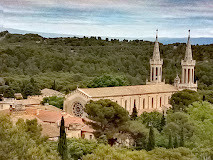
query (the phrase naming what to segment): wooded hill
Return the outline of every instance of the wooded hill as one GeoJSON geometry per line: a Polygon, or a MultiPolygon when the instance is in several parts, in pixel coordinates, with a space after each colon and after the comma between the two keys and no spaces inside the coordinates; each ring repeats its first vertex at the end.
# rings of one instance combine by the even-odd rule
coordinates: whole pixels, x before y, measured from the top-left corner
{"type": "MultiPolygon", "coordinates": [[[[130,41],[126,40],[120,41],[116,39],[101,39],[101,37],[86,37],[80,38],[76,37],[60,38],[45,38],[35,34],[27,34],[23,35],[19,34],[11,34],[5,31],[0,33],[1,38],[0,45],[0,77],[4,77],[6,84],[10,85],[16,92],[20,92],[22,86],[24,82],[29,81],[32,76],[39,87],[40,88],[54,88],[60,91],[68,92],[76,88],[77,84],[80,87],[92,87],[91,83],[95,83],[93,79],[103,75],[111,77],[112,80],[122,81],[121,85],[130,85],[145,84],[147,78],[149,80],[149,61],[152,56],[154,44],[154,42],[139,40],[130,41]]],[[[193,57],[196,61],[196,66],[195,73],[199,88],[207,90],[213,89],[213,44],[209,45],[192,45],[193,57]]],[[[168,83],[172,84],[176,75],[181,73],[181,67],[180,62],[184,57],[186,45],[185,43],[177,43],[166,45],[160,44],[160,49],[161,57],[164,61],[163,68],[163,78],[168,83]]]]}

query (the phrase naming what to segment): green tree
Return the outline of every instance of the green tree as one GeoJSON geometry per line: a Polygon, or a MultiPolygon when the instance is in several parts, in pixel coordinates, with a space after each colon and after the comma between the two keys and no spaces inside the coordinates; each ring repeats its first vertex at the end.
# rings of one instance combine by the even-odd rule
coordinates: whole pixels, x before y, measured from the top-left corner
{"type": "Polygon", "coordinates": [[[128,85],[128,81],[122,76],[118,76],[106,75],[102,75],[102,76],[94,78],[87,86],[87,87],[92,88],[102,87],[106,87],[121,86],[128,85]]]}
{"type": "Polygon", "coordinates": [[[11,87],[7,87],[9,88],[6,88],[3,94],[4,97],[7,98],[14,98],[14,91],[11,87]]]}
{"type": "Polygon", "coordinates": [[[107,99],[103,99],[96,101],[92,101],[92,100],[86,104],[85,108],[85,112],[88,114],[88,118],[92,120],[87,123],[92,126],[95,131],[94,132],[95,137],[98,138],[102,135],[106,135],[109,144],[112,145],[116,142],[115,134],[120,132],[120,127],[126,123],[129,119],[128,112],[123,108],[117,104],[117,103],[107,99]]]}
{"type": "Polygon", "coordinates": [[[51,88],[54,90],[56,90],[56,82],[55,79],[51,88]]]}
{"type": "Polygon", "coordinates": [[[152,126],[150,126],[149,136],[148,139],[147,150],[149,151],[155,148],[155,138],[154,131],[152,126]]]}
{"type": "Polygon", "coordinates": [[[170,129],[169,138],[168,148],[173,148],[173,147],[172,134],[170,129]]]}
{"type": "Polygon", "coordinates": [[[166,124],[166,120],[164,114],[164,112],[161,119],[161,124],[158,131],[160,132],[164,129],[163,128],[166,124]]]}
{"type": "Polygon", "coordinates": [[[155,128],[159,131],[163,130],[162,129],[162,125],[161,122],[163,114],[155,111],[156,112],[149,112],[151,113],[145,112],[144,112],[136,119],[139,121],[144,124],[148,126],[150,122],[152,124],[154,128],[155,128]]]}
{"type": "Polygon", "coordinates": [[[8,89],[7,87],[3,93],[3,96],[6,98],[14,98],[14,90],[10,87],[8,87],[8,89]]]}
{"type": "Polygon", "coordinates": [[[183,132],[184,128],[182,127],[181,126],[180,137],[180,147],[184,147],[184,130],[183,132]]]}
{"type": "Polygon", "coordinates": [[[66,135],[64,123],[64,119],[62,115],[60,129],[60,135],[58,143],[58,150],[60,157],[61,155],[62,160],[66,160],[67,158],[67,144],[66,135]]]}
{"type": "Polygon", "coordinates": [[[138,150],[142,149],[146,149],[148,135],[149,131],[146,127],[145,125],[141,124],[141,122],[137,121],[128,121],[126,124],[121,127],[121,131],[119,133],[117,137],[121,140],[121,143],[126,141],[127,139],[130,140],[130,144],[138,150]]]}
{"type": "Polygon", "coordinates": [[[82,139],[72,138],[73,139],[68,139],[67,142],[68,148],[67,152],[68,150],[68,158],[70,158],[76,160],[82,159],[83,155],[91,154],[98,146],[97,142],[93,140],[82,139]]]}
{"type": "Polygon", "coordinates": [[[178,139],[176,134],[175,136],[174,141],[174,148],[178,148],[179,147],[178,143],[178,139]]]}
{"type": "Polygon", "coordinates": [[[41,103],[44,105],[46,103],[47,103],[61,109],[63,109],[63,107],[64,97],[61,97],[53,96],[51,97],[44,97],[41,103]]]}
{"type": "Polygon", "coordinates": [[[38,125],[37,120],[27,120],[26,123],[23,119],[19,119],[15,124],[11,122],[10,117],[8,116],[0,115],[0,159],[4,160],[5,159],[11,160],[12,159],[17,159],[36,160],[40,160],[44,159],[53,160],[59,160],[60,158],[58,155],[57,151],[52,148],[49,141],[47,141],[47,138],[43,137],[40,132],[41,131],[41,127],[42,126],[38,125]]]}
{"type": "Polygon", "coordinates": [[[180,142],[180,147],[181,145],[181,143],[186,140],[189,142],[195,131],[195,129],[193,121],[191,121],[189,117],[186,113],[182,112],[174,112],[176,113],[171,113],[167,115],[167,125],[165,126],[163,130],[164,134],[166,134],[169,138],[170,130],[172,134],[172,138],[175,138],[175,136],[179,136],[178,137],[182,142],[180,142]]]}
{"type": "Polygon", "coordinates": [[[194,102],[197,101],[201,100],[201,98],[198,94],[197,92],[189,90],[184,90],[173,94],[170,100],[171,106],[172,104],[172,109],[175,111],[182,111],[186,112],[187,107],[194,102]]]}

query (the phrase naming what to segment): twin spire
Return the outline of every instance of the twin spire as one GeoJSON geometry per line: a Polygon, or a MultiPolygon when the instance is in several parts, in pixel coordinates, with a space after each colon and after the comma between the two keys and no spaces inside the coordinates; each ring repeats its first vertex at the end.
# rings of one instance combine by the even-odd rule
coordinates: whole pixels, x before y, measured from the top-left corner
{"type": "Polygon", "coordinates": [[[187,32],[189,32],[187,44],[185,55],[185,56],[184,60],[187,61],[191,61],[192,59],[192,53],[190,41],[190,30],[187,32]]]}
{"type": "Polygon", "coordinates": [[[153,53],[153,60],[159,61],[160,59],[160,53],[159,49],[158,36],[158,28],[156,31],[156,39],[153,53]]]}

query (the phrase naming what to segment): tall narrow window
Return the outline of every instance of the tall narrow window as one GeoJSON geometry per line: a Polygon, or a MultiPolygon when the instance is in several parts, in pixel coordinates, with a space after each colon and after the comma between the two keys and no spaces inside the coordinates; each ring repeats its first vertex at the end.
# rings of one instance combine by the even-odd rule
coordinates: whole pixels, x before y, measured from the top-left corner
{"type": "Polygon", "coordinates": [[[154,104],[153,106],[154,102],[153,97],[152,99],[152,105],[151,105],[153,109],[154,104]]]}
{"type": "Polygon", "coordinates": [[[136,107],[136,100],[134,98],[134,106],[132,107],[136,107]]]}
{"type": "Polygon", "coordinates": [[[160,107],[162,107],[162,98],[160,96],[160,107]]]}
{"type": "Polygon", "coordinates": [[[192,69],[192,83],[194,83],[194,69],[192,69]]]}
{"type": "Polygon", "coordinates": [[[158,67],[156,67],[156,76],[158,76],[158,67]]]}
{"type": "Polygon", "coordinates": [[[184,69],[184,83],[186,83],[186,69],[184,69]]]}
{"type": "Polygon", "coordinates": [[[127,100],[125,100],[125,110],[127,110],[127,100]]]}
{"type": "Polygon", "coordinates": [[[154,67],[152,67],[152,82],[154,79],[154,67]]]}
{"type": "Polygon", "coordinates": [[[143,109],[145,109],[145,97],[143,100],[143,109]]]}
{"type": "Polygon", "coordinates": [[[188,84],[190,81],[190,69],[188,69],[188,84]]]}

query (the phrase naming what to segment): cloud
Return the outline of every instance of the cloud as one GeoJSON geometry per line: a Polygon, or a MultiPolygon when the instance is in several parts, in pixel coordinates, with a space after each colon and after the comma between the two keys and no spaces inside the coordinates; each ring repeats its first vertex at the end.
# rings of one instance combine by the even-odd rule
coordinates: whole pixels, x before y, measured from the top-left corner
{"type": "Polygon", "coordinates": [[[71,0],[4,0],[0,2],[0,6],[3,6],[4,14],[4,27],[19,29],[24,29],[33,31],[46,32],[76,34],[85,35],[124,36],[134,37],[141,36],[153,36],[155,29],[158,28],[162,31],[160,36],[171,37],[178,37],[185,36],[185,31],[190,29],[198,32],[193,32],[195,36],[203,36],[201,35],[213,36],[212,30],[213,28],[213,3],[209,0],[129,0],[71,0]]]}

